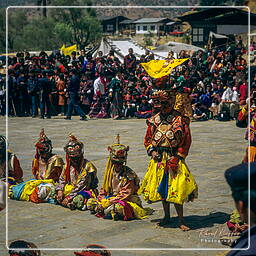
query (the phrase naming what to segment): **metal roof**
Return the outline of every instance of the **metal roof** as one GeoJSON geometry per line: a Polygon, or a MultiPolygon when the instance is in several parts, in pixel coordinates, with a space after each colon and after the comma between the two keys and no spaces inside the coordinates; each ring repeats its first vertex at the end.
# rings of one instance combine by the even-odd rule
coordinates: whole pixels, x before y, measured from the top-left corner
{"type": "Polygon", "coordinates": [[[123,21],[119,23],[122,24],[129,24],[134,23],[134,20],[129,19],[125,19],[127,20],[123,20],[123,21]]]}
{"type": "Polygon", "coordinates": [[[172,21],[165,24],[168,25],[172,25],[176,23],[177,22],[172,21]]]}
{"type": "Polygon", "coordinates": [[[125,19],[129,19],[127,17],[120,15],[118,16],[106,16],[98,17],[99,20],[102,21],[110,20],[115,19],[121,19],[119,18],[125,19]]]}
{"type": "Polygon", "coordinates": [[[169,22],[172,20],[168,18],[142,18],[140,19],[139,19],[133,22],[133,23],[137,24],[141,23],[139,24],[144,23],[157,23],[162,22],[166,20],[168,22],[169,22]]]}
{"type": "MultiPolygon", "coordinates": [[[[212,8],[203,10],[182,16],[177,17],[182,21],[191,22],[209,22],[213,24],[228,24],[247,25],[248,23],[248,12],[235,7],[230,7],[228,8],[212,8]]],[[[251,23],[251,25],[256,25],[256,14],[252,13],[250,13],[251,23]]]]}

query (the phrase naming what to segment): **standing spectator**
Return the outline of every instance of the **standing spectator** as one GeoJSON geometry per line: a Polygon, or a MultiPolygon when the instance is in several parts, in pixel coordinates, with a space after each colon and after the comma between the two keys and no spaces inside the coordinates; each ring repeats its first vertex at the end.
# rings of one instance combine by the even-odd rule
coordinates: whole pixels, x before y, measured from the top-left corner
{"type": "Polygon", "coordinates": [[[244,105],[246,104],[245,100],[246,102],[248,91],[248,89],[247,84],[245,79],[244,81],[240,81],[239,84],[239,92],[240,96],[239,97],[240,105],[244,105]]]}
{"type": "Polygon", "coordinates": [[[50,98],[49,98],[51,91],[51,81],[48,79],[47,74],[48,76],[48,71],[43,71],[42,74],[42,78],[39,79],[40,97],[40,118],[43,119],[45,118],[45,112],[46,112],[46,116],[47,118],[51,118],[50,107],[51,107],[50,98]],[[45,110],[46,107],[46,111],[45,110]]]}
{"type": "Polygon", "coordinates": [[[31,70],[29,74],[28,85],[28,93],[31,98],[32,114],[32,118],[34,118],[38,115],[38,111],[39,95],[39,91],[40,91],[38,79],[36,76],[35,70],[31,70]]]}
{"type": "Polygon", "coordinates": [[[17,108],[18,111],[17,115],[20,116],[28,116],[29,114],[29,100],[27,88],[27,80],[25,76],[25,72],[23,71],[21,71],[17,79],[17,83],[16,81],[17,87],[17,97],[18,101],[17,108]]]}
{"type": "Polygon", "coordinates": [[[87,120],[85,114],[81,108],[78,104],[78,93],[80,86],[80,80],[78,76],[76,74],[76,70],[74,69],[72,69],[70,73],[71,76],[69,84],[67,90],[69,94],[70,100],[69,104],[68,105],[68,109],[67,114],[65,119],[67,120],[71,120],[73,109],[77,110],[76,111],[80,116],[81,117],[80,120],[87,120]]]}
{"type": "Polygon", "coordinates": [[[94,89],[94,92],[93,101],[89,115],[90,117],[103,118],[107,117],[107,110],[106,93],[107,95],[106,88],[106,82],[107,84],[106,77],[105,77],[101,75],[95,80],[93,85],[94,89]]]}
{"type": "Polygon", "coordinates": [[[128,49],[129,54],[124,57],[124,66],[127,71],[127,73],[133,73],[134,75],[136,68],[136,58],[134,54],[133,53],[133,49],[131,48],[128,49]]]}
{"type": "Polygon", "coordinates": [[[110,114],[113,119],[117,119],[121,117],[122,116],[123,106],[122,94],[123,90],[122,85],[122,73],[120,72],[118,72],[116,76],[113,78],[112,79],[109,85],[109,96],[111,104],[110,107],[110,114]]]}
{"type": "Polygon", "coordinates": [[[79,93],[82,106],[82,108],[86,115],[89,113],[91,104],[92,103],[93,93],[93,80],[90,79],[90,73],[85,74],[87,75],[82,75],[82,77],[81,79],[79,93]]]}
{"type": "Polygon", "coordinates": [[[64,115],[66,112],[66,94],[66,85],[64,79],[64,75],[60,73],[59,78],[56,83],[57,92],[58,96],[58,104],[60,111],[61,115],[64,115]]]}

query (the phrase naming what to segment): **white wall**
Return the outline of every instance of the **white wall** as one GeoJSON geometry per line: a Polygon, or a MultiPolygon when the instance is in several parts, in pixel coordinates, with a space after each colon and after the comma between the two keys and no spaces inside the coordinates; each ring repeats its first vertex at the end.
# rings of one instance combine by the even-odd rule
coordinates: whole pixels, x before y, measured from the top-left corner
{"type": "MultiPolygon", "coordinates": [[[[247,33],[248,31],[248,26],[246,25],[217,25],[217,33],[227,35],[234,34],[247,33]]],[[[256,26],[251,26],[251,30],[252,30],[256,29],[256,26]]]]}
{"type": "Polygon", "coordinates": [[[158,25],[156,24],[152,24],[146,23],[148,24],[136,24],[136,34],[142,34],[149,33],[150,30],[152,33],[157,33],[158,31],[158,25]],[[147,31],[145,31],[143,30],[143,26],[147,26],[147,31]],[[151,26],[155,26],[155,30],[151,30],[150,28],[151,26]],[[140,27],[140,29],[138,32],[138,27],[140,27]]]}

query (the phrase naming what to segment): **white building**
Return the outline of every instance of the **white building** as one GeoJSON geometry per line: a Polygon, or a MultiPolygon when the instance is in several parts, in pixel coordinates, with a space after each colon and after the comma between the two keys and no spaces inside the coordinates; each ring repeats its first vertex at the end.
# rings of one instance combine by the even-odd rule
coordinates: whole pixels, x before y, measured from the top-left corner
{"type": "Polygon", "coordinates": [[[132,22],[135,24],[136,28],[136,34],[146,34],[151,32],[152,33],[160,35],[160,34],[164,34],[166,31],[166,24],[172,20],[168,18],[143,18],[132,22]]]}

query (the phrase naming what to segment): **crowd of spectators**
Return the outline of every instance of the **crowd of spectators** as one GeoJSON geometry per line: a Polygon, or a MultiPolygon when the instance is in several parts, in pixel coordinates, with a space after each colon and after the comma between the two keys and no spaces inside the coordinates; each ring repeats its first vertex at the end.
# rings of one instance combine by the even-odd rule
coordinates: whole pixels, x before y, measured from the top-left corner
{"type": "MultiPolygon", "coordinates": [[[[31,56],[29,52],[18,52],[15,57],[8,57],[8,77],[3,74],[0,74],[0,115],[6,115],[5,103],[6,85],[4,80],[8,78],[8,112],[9,116],[50,118],[57,115],[62,115],[69,120],[73,114],[77,114],[85,121],[87,117],[94,118],[112,118],[116,119],[133,117],[140,118],[150,117],[152,113],[151,102],[152,83],[154,82],[146,73],[140,63],[149,61],[155,58],[153,54],[146,50],[143,56],[137,58],[130,47],[122,63],[111,49],[105,57],[100,50],[95,57],[81,49],[79,54],[72,52],[71,56],[64,56],[57,50],[48,55],[43,51],[37,56],[31,56]]],[[[234,44],[218,48],[201,50],[194,52],[181,51],[176,57],[181,58],[191,58],[185,64],[178,67],[170,74],[169,84],[181,92],[189,92],[192,103],[194,120],[204,120],[213,119],[226,120],[235,119],[240,106],[245,104],[248,95],[248,73],[247,62],[244,56],[247,52],[243,45],[241,40],[237,40],[234,44]]],[[[251,75],[252,87],[256,84],[256,74],[251,75]]],[[[167,59],[172,59],[174,54],[170,52],[167,59]]],[[[2,59],[0,64],[4,67],[6,60],[2,59]]]]}

